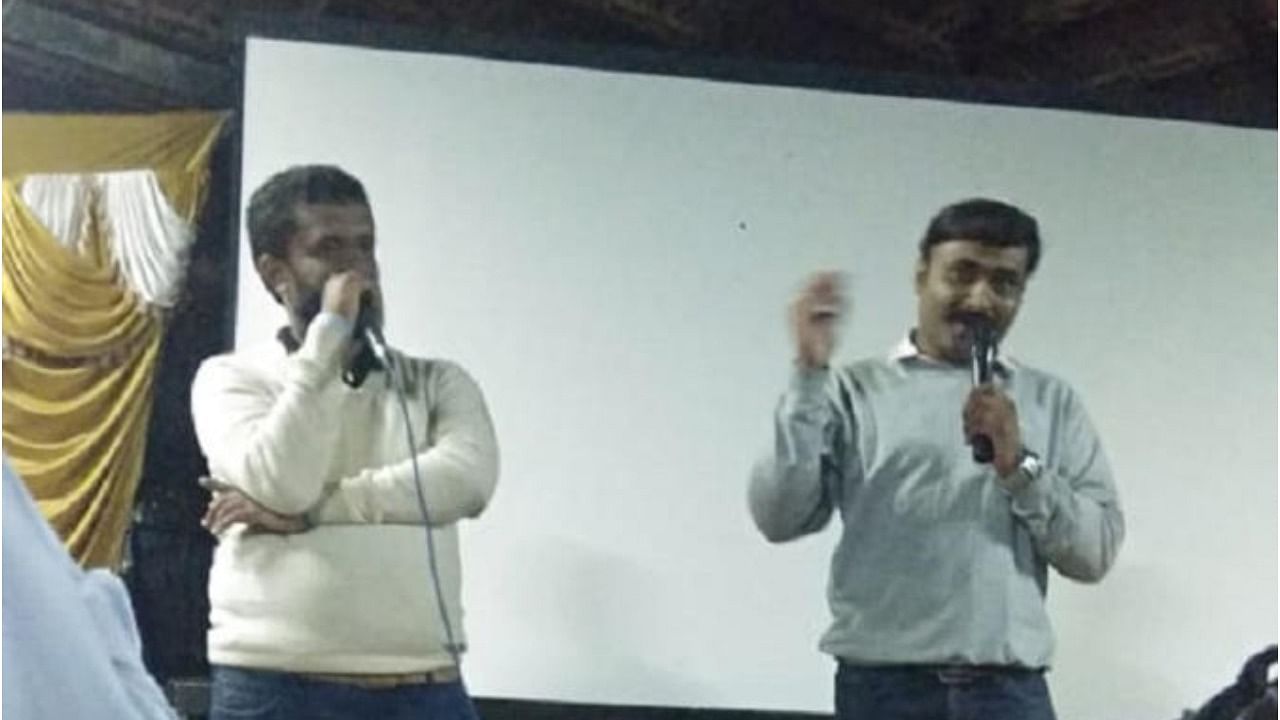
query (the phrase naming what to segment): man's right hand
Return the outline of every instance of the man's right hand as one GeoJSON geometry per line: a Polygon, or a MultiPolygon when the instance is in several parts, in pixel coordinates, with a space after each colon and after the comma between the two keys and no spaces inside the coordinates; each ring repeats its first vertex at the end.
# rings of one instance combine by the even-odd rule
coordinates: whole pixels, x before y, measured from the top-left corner
{"type": "Polygon", "coordinates": [[[354,324],[358,317],[362,296],[365,292],[374,290],[374,281],[363,273],[356,271],[347,271],[331,275],[323,287],[321,311],[339,314],[354,324]]]}
{"type": "Polygon", "coordinates": [[[233,524],[245,524],[250,532],[259,532],[281,534],[291,534],[304,532],[310,528],[303,515],[289,516],[276,513],[264,507],[233,487],[209,477],[201,477],[198,483],[212,494],[212,498],[201,521],[202,526],[219,538],[233,524]]]}
{"type": "Polygon", "coordinates": [[[824,271],[810,276],[790,306],[790,320],[797,364],[803,368],[814,369],[827,367],[835,347],[838,327],[847,311],[848,304],[844,295],[844,278],[838,271],[824,271]]]}

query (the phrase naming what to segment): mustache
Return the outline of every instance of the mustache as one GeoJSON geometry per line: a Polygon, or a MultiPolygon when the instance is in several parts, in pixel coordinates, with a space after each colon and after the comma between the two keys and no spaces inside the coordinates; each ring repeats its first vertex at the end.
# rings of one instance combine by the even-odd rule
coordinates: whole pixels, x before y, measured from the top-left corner
{"type": "Polygon", "coordinates": [[[994,331],[998,326],[996,319],[985,313],[969,311],[953,311],[947,315],[947,321],[959,323],[973,330],[981,330],[994,331]]]}
{"type": "Polygon", "coordinates": [[[996,320],[984,313],[968,311],[958,311],[949,315],[953,322],[960,322],[965,329],[964,334],[967,338],[966,342],[973,343],[973,348],[986,347],[994,347],[999,340],[1001,332],[996,320]]]}

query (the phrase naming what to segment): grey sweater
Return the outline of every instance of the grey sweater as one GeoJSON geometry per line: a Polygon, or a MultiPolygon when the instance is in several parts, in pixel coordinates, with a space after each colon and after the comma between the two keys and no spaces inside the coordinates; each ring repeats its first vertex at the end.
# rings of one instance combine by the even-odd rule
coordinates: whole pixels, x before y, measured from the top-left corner
{"type": "Polygon", "coordinates": [[[844,524],[832,561],[828,593],[833,622],[820,643],[823,651],[853,664],[996,664],[1040,668],[1050,665],[1054,639],[1044,604],[1048,565],[1072,579],[1094,583],[1109,570],[1124,536],[1124,521],[1110,470],[1098,438],[1077,395],[1066,383],[1042,371],[1004,362],[996,380],[1016,404],[1024,447],[1040,455],[1046,469],[1037,481],[1012,495],[1001,489],[990,466],[974,464],[962,430],[961,411],[972,385],[968,369],[930,361],[906,344],[890,358],[865,360],[836,370],[797,371],[776,412],[775,450],[756,465],[750,482],[749,505],[756,524],[767,538],[778,543],[820,530],[837,510],[844,524]]]}

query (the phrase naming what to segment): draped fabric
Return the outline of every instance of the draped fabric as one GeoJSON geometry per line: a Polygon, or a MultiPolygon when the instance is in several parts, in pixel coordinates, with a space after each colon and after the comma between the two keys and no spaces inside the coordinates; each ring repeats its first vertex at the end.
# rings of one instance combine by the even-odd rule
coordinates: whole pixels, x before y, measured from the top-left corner
{"type": "Polygon", "coordinates": [[[197,216],[208,178],[208,159],[226,116],[221,113],[171,113],[146,116],[41,116],[5,114],[3,130],[3,446],[14,467],[26,481],[41,510],[77,560],[87,566],[118,567],[135,491],[140,478],[153,381],[166,315],[180,295],[197,216]]]}

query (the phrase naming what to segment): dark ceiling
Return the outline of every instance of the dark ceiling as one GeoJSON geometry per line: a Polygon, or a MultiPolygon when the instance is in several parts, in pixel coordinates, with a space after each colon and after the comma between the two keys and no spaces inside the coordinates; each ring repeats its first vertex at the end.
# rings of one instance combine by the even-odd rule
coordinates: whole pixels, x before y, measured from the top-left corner
{"type": "Polygon", "coordinates": [[[680,56],[832,67],[867,76],[922,82],[934,88],[983,84],[1092,99],[1085,105],[1097,109],[1271,128],[1276,127],[1276,0],[587,0],[266,0],[236,3],[213,0],[5,0],[3,7],[3,108],[11,111],[145,111],[184,107],[227,108],[236,106],[237,12],[273,13],[311,27],[326,19],[419,28],[433,35],[482,45],[486,40],[676,51],[680,56]]]}

